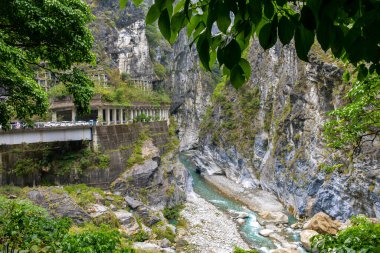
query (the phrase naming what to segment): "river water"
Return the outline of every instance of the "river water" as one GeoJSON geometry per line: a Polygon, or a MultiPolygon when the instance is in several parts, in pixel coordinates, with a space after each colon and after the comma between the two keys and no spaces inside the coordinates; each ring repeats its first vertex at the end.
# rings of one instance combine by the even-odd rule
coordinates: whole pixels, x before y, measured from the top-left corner
{"type": "MultiPolygon", "coordinates": [[[[193,191],[201,197],[211,203],[219,209],[232,217],[234,213],[238,213],[243,212],[249,215],[244,224],[239,226],[239,230],[242,237],[251,247],[263,252],[269,252],[270,249],[275,249],[280,247],[280,243],[267,237],[260,236],[259,231],[264,228],[256,221],[257,214],[245,207],[240,203],[229,198],[223,195],[212,186],[208,184],[196,170],[190,158],[186,153],[180,154],[180,160],[188,170],[192,178],[193,191]]],[[[291,228],[287,228],[280,234],[289,242],[295,242],[299,245],[299,231],[295,231],[291,228]]],[[[301,247],[299,247],[299,250],[305,252],[301,247]]],[[[291,216],[289,222],[293,222],[291,216]]]]}

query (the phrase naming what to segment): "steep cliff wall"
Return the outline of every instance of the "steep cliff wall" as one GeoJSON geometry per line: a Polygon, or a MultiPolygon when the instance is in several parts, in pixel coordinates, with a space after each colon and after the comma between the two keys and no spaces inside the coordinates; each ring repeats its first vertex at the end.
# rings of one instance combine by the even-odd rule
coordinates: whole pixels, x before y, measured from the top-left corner
{"type": "Polygon", "coordinates": [[[298,60],[294,48],[277,45],[266,53],[254,41],[248,57],[252,66],[252,79],[240,92],[221,84],[214,90],[213,105],[209,108],[202,125],[200,150],[194,153],[194,158],[201,172],[223,174],[247,187],[260,187],[275,192],[290,210],[300,215],[310,215],[322,210],[334,218],[346,219],[355,214],[362,213],[375,217],[380,217],[380,146],[378,142],[365,148],[360,156],[350,160],[347,155],[327,149],[323,141],[322,130],[323,124],[326,120],[326,113],[338,106],[347,87],[341,83],[342,70],[335,65],[333,60],[316,50],[309,64],[298,60]]]}

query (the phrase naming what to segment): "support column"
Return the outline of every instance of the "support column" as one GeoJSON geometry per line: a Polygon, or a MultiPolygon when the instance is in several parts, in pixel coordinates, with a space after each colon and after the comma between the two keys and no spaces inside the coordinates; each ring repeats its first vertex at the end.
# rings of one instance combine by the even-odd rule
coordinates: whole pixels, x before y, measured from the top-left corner
{"type": "Polygon", "coordinates": [[[117,118],[117,109],[113,109],[112,111],[113,115],[112,116],[114,124],[116,124],[117,118]]]}
{"type": "Polygon", "coordinates": [[[104,121],[103,116],[103,108],[98,108],[98,111],[97,120],[100,124],[101,123],[104,121]]]}
{"type": "Polygon", "coordinates": [[[133,123],[133,109],[130,109],[130,119],[133,123]]]}
{"type": "Polygon", "coordinates": [[[72,109],[72,121],[75,122],[76,120],[76,110],[74,109],[72,109]]]}
{"type": "Polygon", "coordinates": [[[52,113],[52,122],[57,122],[57,113],[58,112],[54,111],[52,113]]]}
{"type": "Polygon", "coordinates": [[[109,125],[110,125],[110,108],[106,108],[105,110],[106,116],[106,124],[109,125]]]}
{"type": "Polygon", "coordinates": [[[123,110],[121,107],[119,110],[119,119],[121,124],[123,124],[123,110]]]}

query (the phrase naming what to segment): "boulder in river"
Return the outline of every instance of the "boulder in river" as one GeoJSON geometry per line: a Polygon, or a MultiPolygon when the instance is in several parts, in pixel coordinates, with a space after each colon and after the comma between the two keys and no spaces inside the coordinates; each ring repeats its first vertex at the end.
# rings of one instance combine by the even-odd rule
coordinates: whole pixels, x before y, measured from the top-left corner
{"type": "Polygon", "coordinates": [[[300,239],[303,246],[306,250],[310,251],[311,249],[311,244],[310,240],[313,236],[318,235],[318,232],[317,232],[313,230],[302,230],[300,234],[300,239]]]}
{"type": "Polygon", "coordinates": [[[281,212],[274,212],[264,211],[259,213],[258,221],[261,225],[265,225],[269,223],[282,224],[287,224],[288,222],[288,216],[285,214],[281,212]]]}
{"type": "Polygon", "coordinates": [[[336,220],[333,220],[330,216],[325,213],[321,212],[315,214],[309,221],[304,224],[303,229],[308,230],[313,230],[323,234],[336,234],[341,226],[341,222],[336,220]]]}
{"type": "Polygon", "coordinates": [[[268,237],[271,233],[275,232],[273,230],[269,229],[263,229],[259,231],[259,234],[263,236],[268,237]]]}

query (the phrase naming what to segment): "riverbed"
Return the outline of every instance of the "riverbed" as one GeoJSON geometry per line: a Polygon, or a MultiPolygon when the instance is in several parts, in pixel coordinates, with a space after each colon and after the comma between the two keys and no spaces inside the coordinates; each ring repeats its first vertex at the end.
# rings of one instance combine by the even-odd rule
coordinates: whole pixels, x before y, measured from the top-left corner
{"type": "Polygon", "coordinates": [[[223,213],[229,219],[234,221],[234,225],[237,229],[241,237],[250,248],[256,249],[261,252],[269,252],[274,249],[289,247],[296,249],[300,252],[305,252],[299,245],[299,231],[286,227],[279,228],[275,234],[270,237],[266,237],[259,234],[260,231],[266,227],[261,226],[257,220],[258,214],[252,210],[257,210],[250,205],[250,209],[238,201],[229,196],[220,192],[215,186],[208,183],[210,179],[206,180],[203,176],[197,173],[189,155],[183,152],[180,156],[180,160],[188,170],[192,178],[192,184],[195,195],[210,203],[223,213]],[[238,223],[238,216],[244,217],[244,222],[241,218],[238,223]]]}

